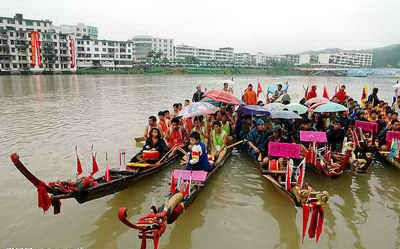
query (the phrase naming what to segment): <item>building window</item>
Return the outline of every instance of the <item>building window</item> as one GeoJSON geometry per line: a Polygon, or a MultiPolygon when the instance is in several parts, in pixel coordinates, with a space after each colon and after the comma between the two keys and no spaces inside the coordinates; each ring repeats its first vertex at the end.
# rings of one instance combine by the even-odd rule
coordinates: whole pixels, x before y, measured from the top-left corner
{"type": "Polygon", "coordinates": [[[103,48],[102,51],[105,52],[107,51],[106,48],[103,48]]]}
{"type": "Polygon", "coordinates": [[[98,45],[98,43],[99,42],[95,41],[94,45],[98,45]]]}
{"type": "Polygon", "coordinates": [[[86,51],[90,51],[90,50],[89,46],[86,50],[86,51]]]}
{"type": "Polygon", "coordinates": [[[10,32],[10,37],[13,37],[14,35],[14,33],[12,32],[10,32]]]}
{"type": "Polygon", "coordinates": [[[89,45],[89,41],[87,41],[86,44],[89,45]]]}
{"type": "Polygon", "coordinates": [[[95,50],[97,53],[99,50],[99,48],[96,47],[95,50]]]}

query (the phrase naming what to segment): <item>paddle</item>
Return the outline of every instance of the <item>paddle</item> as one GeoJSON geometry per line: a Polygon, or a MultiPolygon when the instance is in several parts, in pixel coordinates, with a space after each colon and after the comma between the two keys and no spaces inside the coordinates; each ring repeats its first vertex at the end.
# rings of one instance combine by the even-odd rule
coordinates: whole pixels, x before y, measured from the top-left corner
{"type": "Polygon", "coordinates": [[[244,138],[243,140],[241,140],[232,144],[228,146],[227,145],[227,149],[229,149],[244,142],[245,142],[244,138]]]}
{"type": "Polygon", "coordinates": [[[141,142],[146,141],[146,137],[138,137],[136,139],[135,137],[135,141],[138,143],[141,142]]]}

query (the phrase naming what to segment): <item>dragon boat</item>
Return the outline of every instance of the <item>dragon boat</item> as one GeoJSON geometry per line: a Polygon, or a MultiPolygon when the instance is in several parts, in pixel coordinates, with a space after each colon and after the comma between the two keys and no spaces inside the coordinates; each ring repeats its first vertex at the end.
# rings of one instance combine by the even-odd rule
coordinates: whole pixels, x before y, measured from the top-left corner
{"type": "Polygon", "coordinates": [[[11,155],[11,159],[15,166],[38,190],[38,206],[46,212],[52,205],[54,208],[54,214],[60,213],[61,204],[61,200],[73,198],[80,204],[119,192],[128,187],[128,185],[137,181],[142,178],[155,173],[169,166],[183,155],[178,149],[176,153],[169,156],[172,149],[156,163],[139,162],[138,157],[139,153],[132,158],[131,162],[121,164],[121,168],[113,168],[109,169],[109,180],[105,176],[97,177],[90,176],[78,178],[76,181],[59,181],[46,183],[38,178],[27,169],[20,159],[18,154],[15,153],[11,155]]]}
{"type": "Polygon", "coordinates": [[[294,144],[270,142],[268,146],[268,156],[284,158],[284,161],[278,162],[281,160],[269,160],[268,165],[263,167],[260,162],[253,158],[252,159],[255,164],[260,170],[261,175],[272,184],[279,193],[288,198],[289,201],[296,207],[302,208],[303,214],[303,223],[302,240],[304,243],[304,238],[308,228],[308,234],[309,238],[316,238],[317,243],[322,232],[322,228],[324,219],[324,206],[326,205],[329,198],[327,191],[317,191],[308,184],[304,182],[304,176],[306,167],[305,158],[296,166],[291,158],[300,158],[300,144],[294,144]],[[282,168],[279,164],[286,164],[286,168],[282,168]],[[312,212],[310,223],[309,221],[310,212],[312,212]]]}
{"type": "Polygon", "coordinates": [[[174,223],[183,212],[192,204],[203,189],[220,168],[222,168],[232,152],[232,147],[239,143],[235,143],[229,147],[224,158],[217,164],[215,164],[210,172],[202,171],[180,170],[174,170],[171,179],[171,185],[170,192],[164,203],[160,207],[152,206],[151,211],[145,216],[141,218],[134,224],[127,219],[128,213],[126,208],[121,208],[118,213],[118,217],[122,223],[133,229],[138,230],[138,235],[142,242],[141,248],[146,249],[146,240],[153,240],[155,249],[157,249],[161,237],[166,230],[168,224],[174,223]]]}

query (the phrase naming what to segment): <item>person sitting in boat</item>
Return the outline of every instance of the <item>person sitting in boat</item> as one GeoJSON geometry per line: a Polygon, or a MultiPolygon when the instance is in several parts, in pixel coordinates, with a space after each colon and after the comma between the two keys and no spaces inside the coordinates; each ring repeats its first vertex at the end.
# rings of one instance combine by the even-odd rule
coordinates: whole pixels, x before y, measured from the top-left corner
{"type": "Polygon", "coordinates": [[[200,135],[200,141],[207,145],[208,143],[208,138],[206,133],[206,129],[203,122],[203,116],[196,116],[194,119],[194,126],[192,130],[192,132],[198,132],[200,135]]]}
{"type": "Polygon", "coordinates": [[[150,116],[148,120],[148,125],[146,126],[144,136],[146,139],[150,137],[150,133],[152,129],[153,128],[157,128],[158,126],[157,122],[157,118],[154,116],[150,116]]]}
{"type": "Polygon", "coordinates": [[[343,139],[344,141],[345,134],[344,130],[342,128],[341,124],[337,120],[333,120],[331,125],[327,132],[327,138],[328,144],[332,146],[332,151],[340,151],[342,147],[343,139]]]}
{"type": "Polygon", "coordinates": [[[204,143],[200,141],[200,134],[197,132],[192,132],[189,137],[190,144],[192,147],[191,146],[191,151],[189,153],[189,157],[186,166],[186,170],[198,170],[209,171],[211,170],[211,166],[208,160],[208,157],[206,147],[204,143]]]}
{"type": "Polygon", "coordinates": [[[265,156],[267,143],[268,141],[267,137],[268,138],[270,134],[271,133],[266,130],[265,129],[264,122],[261,118],[256,121],[256,127],[251,130],[246,137],[247,142],[248,146],[248,152],[251,157],[257,160],[261,160],[265,156]]]}
{"type": "Polygon", "coordinates": [[[226,153],[226,142],[227,136],[225,132],[222,128],[221,126],[221,122],[217,121],[214,121],[213,125],[212,136],[211,134],[212,140],[212,152],[213,158],[217,159],[216,160],[216,164],[218,164],[224,157],[226,153]]]}
{"type": "Polygon", "coordinates": [[[391,127],[386,128],[386,129],[381,131],[378,135],[377,138],[379,141],[379,146],[380,146],[382,151],[387,151],[389,150],[389,146],[387,145],[386,138],[386,133],[389,131],[400,131],[400,121],[396,120],[393,120],[391,123],[391,127]]]}
{"type": "MultiPolygon", "coordinates": [[[[276,126],[272,131],[272,135],[268,137],[268,143],[271,142],[275,142],[284,143],[288,142],[287,138],[283,136],[283,130],[280,126],[276,126]]],[[[277,160],[278,162],[278,170],[283,170],[284,166],[284,158],[282,158],[274,156],[266,156],[260,165],[265,167],[266,166],[268,165],[270,160],[277,160]]]]}
{"type": "Polygon", "coordinates": [[[166,153],[167,153],[169,149],[165,142],[159,129],[157,128],[152,128],[150,132],[151,136],[146,140],[146,143],[142,151],[142,158],[146,160],[147,162],[151,163],[155,163],[161,157],[166,153]]]}
{"type": "Polygon", "coordinates": [[[176,146],[182,146],[184,141],[185,134],[185,130],[181,128],[180,124],[180,120],[177,118],[173,118],[171,122],[171,126],[168,130],[166,134],[166,138],[168,142],[169,147],[172,148],[176,146]]]}
{"type": "Polygon", "coordinates": [[[271,98],[271,103],[275,102],[277,99],[283,95],[282,85],[280,84],[278,84],[277,88],[274,92],[274,93],[271,98]]]}
{"type": "Polygon", "coordinates": [[[231,135],[231,131],[232,129],[230,120],[228,120],[228,117],[226,112],[221,112],[221,127],[225,134],[226,138],[226,144],[229,145],[231,144],[233,139],[231,135]]]}

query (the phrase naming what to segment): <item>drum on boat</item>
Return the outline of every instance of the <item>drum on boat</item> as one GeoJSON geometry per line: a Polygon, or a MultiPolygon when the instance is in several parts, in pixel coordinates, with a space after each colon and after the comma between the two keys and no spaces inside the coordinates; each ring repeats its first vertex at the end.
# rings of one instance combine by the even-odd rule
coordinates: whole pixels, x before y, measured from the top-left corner
{"type": "Polygon", "coordinates": [[[142,154],[143,158],[143,159],[148,160],[157,160],[160,156],[160,152],[153,150],[144,150],[142,154]]]}

